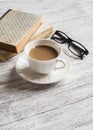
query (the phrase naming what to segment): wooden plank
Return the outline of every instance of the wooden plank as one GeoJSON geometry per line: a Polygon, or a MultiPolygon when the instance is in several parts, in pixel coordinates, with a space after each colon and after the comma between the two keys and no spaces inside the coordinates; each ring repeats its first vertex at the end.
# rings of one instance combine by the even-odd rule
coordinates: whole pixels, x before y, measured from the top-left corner
{"type": "Polygon", "coordinates": [[[55,30],[58,29],[62,30],[68,34],[72,38],[84,44],[89,50],[89,55],[82,61],[74,58],[71,54],[68,55],[68,50],[66,45],[62,45],[63,51],[67,55],[71,62],[72,66],[71,70],[65,82],[60,82],[55,84],[45,85],[40,85],[29,83],[20,78],[16,73],[15,69],[15,65],[16,61],[21,54],[15,57],[4,63],[0,63],[0,130],[92,130],[93,128],[93,59],[93,40],[92,36],[93,32],[93,4],[92,0],[77,0],[79,1],[71,0],[67,1],[63,0],[56,1],[56,0],[52,1],[48,0],[47,1],[31,0],[26,1],[24,0],[15,0],[17,1],[11,0],[10,1],[4,0],[0,0],[0,16],[4,13],[6,9],[15,8],[20,10],[29,12],[38,13],[42,15],[45,22],[52,24],[55,30]]]}
{"type": "MultiPolygon", "coordinates": [[[[7,129],[5,130],[12,130],[10,129],[15,128],[15,130],[20,129],[20,130],[25,129],[35,129],[44,130],[42,129],[49,130],[47,129],[51,130],[55,129],[55,128],[67,130],[72,129],[72,130],[78,128],[80,128],[81,129],[82,127],[87,128],[85,127],[93,123],[93,107],[92,109],[93,101],[93,97],[91,97],[91,98],[83,100],[80,102],[75,103],[67,105],[68,106],[56,108],[51,110],[52,111],[43,112],[34,116],[27,118],[24,119],[23,117],[20,118],[22,119],[15,122],[10,123],[3,126],[1,126],[1,130],[7,129]],[[24,123],[25,121],[25,125],[24,123]]],[[[15,118],[18,118],[18,115],[15,114],[15,118]]]]}

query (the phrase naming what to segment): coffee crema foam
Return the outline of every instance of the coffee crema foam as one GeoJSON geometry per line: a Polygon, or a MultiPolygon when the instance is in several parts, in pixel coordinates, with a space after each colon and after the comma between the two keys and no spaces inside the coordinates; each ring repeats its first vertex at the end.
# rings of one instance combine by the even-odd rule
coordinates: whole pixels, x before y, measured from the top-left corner
{"type": "Polygon", "coordinates": [[[56,58],[58,56],[58,52],[53,48],[49,46],[43,45],[39,46],[37,46],[34,48],[30,50],[29,55],[31,57],[38,60],[50,60],[56,58]]]}

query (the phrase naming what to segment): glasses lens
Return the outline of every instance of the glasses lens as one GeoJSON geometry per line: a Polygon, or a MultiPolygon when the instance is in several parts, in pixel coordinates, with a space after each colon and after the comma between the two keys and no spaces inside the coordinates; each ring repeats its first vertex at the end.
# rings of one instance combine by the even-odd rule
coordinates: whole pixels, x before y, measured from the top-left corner
{"type": "Polygon", "coordinates": [[[53,36],[50,38],[61,44],[62,43],[63,43],[62,39],[57,36],[53,36]]]}
{"type": "Polygon", "coordinates": [[[52,37],[50,38],[52,39],[59,43],[65,43],[67,41],[68,37],[66,34],[60,31],[56,31],[52,37]]]}
{"type": "Polygon", "coordinates": [[[85,50],[86,51],[84,47],[79,43],[75,41],[72,41],[69,45],[69,47],[68,47],[71,52],[77,56],[79,56],[79,57],[85,54],[85,50]]]}

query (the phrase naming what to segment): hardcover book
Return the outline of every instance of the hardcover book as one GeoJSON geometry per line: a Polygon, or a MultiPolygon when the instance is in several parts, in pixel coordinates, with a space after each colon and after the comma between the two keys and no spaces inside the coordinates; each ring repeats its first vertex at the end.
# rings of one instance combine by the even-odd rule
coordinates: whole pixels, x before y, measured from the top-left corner
{"type": "Polygon", "coordinates": [[[34,14],[20,11],[9,9],[2,17],[1,15],[0,22],[0,49],[9,50],[7,51],[15,52],[19,53],[22,49],[25,44],[26,44],[30,37],[34,35],[34,34],[40,26],[42,22],[41,21],[41,16],[34,14]]]}
{"type": "MultiPolygon", "coordinates": [[[[48,38],[51,34],[52,36],[53,30],[53,29],[52,25],[46,23],[42,23],[39,28],[33,36],[31,37],[30,38],[26,44],[31,41],[40,39],[44,38],[48,38]]],[[[16,55],[18,53],[15,53],[3,50],[0,49],[0,61],[5,61],[10,58],[16,55]]],[[[22,51],[24,48],[23,46],[22,51]]]]}

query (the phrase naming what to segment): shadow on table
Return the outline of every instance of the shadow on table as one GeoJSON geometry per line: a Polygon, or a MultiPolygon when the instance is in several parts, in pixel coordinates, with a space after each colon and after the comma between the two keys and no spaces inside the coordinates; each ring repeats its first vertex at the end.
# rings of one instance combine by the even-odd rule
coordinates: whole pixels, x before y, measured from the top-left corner
{"type": "Polygon", "coordinates": [[[29,82],[26,81],[19,77],[19,76],[16,72],[15,68],[13,68],[10,73],[8,78],[8,82],[7,83],[6,88],[10,90],[8,91],[15,91],[13,90],[18,91],[26,90],[31,91],[38,91],[48,89],[52,87],[54,87],[60,82],[49,84],[37,84],[29,82]]]}

